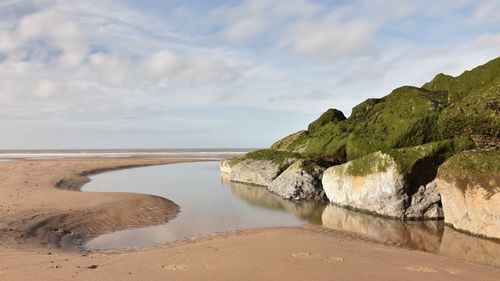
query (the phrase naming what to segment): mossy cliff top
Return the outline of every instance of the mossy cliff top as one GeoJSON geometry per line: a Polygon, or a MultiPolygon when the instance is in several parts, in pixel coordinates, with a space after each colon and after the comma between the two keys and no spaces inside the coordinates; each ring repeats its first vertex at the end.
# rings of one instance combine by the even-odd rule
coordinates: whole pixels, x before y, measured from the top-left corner
{"type": "Polygon", "coordinates": [[[472,136],[477,143],[481,146],[498,148],[500,135],[500,57],[489,62],[470,71],[466,71],[458,77],[454,77],[442,74],[437,75],[432,81],[423,85],[423,88],[433,91],[443,91],[448,92],[448,106],[444,109],[437,122],[437,128],[443,137],[458,136],[472,136]]]}
{"type": "Polygon", "coordinates": [[[478,185],[490,192],[495,193],[500,192],[500,150],[490,150],[488,151],[469,151],[460,153],[447,160],[439,169],[438,174],[439,178],[449,182],[455,182],[457,186],[465,190],[468,187],[472,187],[478,185]]]}
{"type": "Polygon", "coordinates": [[[398,172],[404,175],[418,174],[425,181],[423,172],[432,172],[435,173],[427,176],[432,179],[435,175],[438,166],[448,158],[457,153],[474,147],[474,143],[469,139],[459,139],[455,140],[449,140],[433,142],[422,145],[400,149],[391,149],[384,151],[375,152],[349,162],[347,173],[352,176],[364,176],[371,173],[384,172],[392,165],[398,170],[398,172]]]}
{"type": "Polygon", "coordinates": [[[300,153],[306,157],[331,164],[337,164],[362,157],[374,152],[416,146],[435,141],[465,137],[471,137],[478,148],[500,148],[500,57],[485,64],[455,77],[439,74],[430,82],[425,84],[421,88],[409,86],[399,87],[383,98],[366,100],[353,108],[351,116],[347,118],[338,110],[330,109],[309,125],[307,130],[293,134],[273,144],[272,149],[300,153]]]}
{"type": "Polygon", "coordinates": [[[437,139],[436,133],[432,129],[440,111],[446,105],[447,95],[442,92],[436,93],[415,87],[405,86],[395,90],[389,95],[381,99],[370,99],[355,107],[350,119],[334,118],[330,121],[325,116],[329,117],[333,114],[329,110],[320,118],[309,125],[309,130],[292,135],[277,142],[272,147],[276,149],[303,153],[306,157],[323,160],[335,164],[358,158],[378,150],[411,146],[429,142],[437,139]]]}
{"type": "Polygon", "coordinates": [[[271,161],[276,164],[279,165],[281,170],[286,169],[293,161],[305,158],[301,154],[292,152],[284,151],[280,151],[272,149],[263,149],[247,153],[247,154],[241,157],[237,157],[233,158],[229,161],[229,165],[233,166],[245,160],[264,160],[271,161]]]}
{"type": "Polygon", "coordinates": [[[339,110],[335,109],[329,109],[321,115],[318,119],[309,124],[308,129],[309,134],[313,134],[317,133],[320,128],[327,124],[332,123],[334,124],[342,121],[346,120],[346,118],[343,113],[339,110]]]}

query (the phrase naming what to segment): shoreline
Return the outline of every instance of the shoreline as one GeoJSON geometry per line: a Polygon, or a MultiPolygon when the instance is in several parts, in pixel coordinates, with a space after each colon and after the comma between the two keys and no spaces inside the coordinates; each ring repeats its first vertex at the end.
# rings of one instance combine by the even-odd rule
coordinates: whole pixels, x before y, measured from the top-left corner
{"type": "MultiPolygon", "coordinates": [[[[37,179],[24,179],[24,185],[29,184],[33,181],[32,186],[38,187],[43,186],[43,194],[37,194],[45,198],[59,191],[69,192],[60,197],[71,196],[75,204],[64,209],[59,206],[55,208],[55,202],[41,204],[41,208],[37,210],[32,208],[28,215],[26,210],[13,211],[8,207],[9,217],[5,223],[5,216],[0,215],[0,222],[9,226],[7,231],[0,228],[0,238],[14,241],[24,246],[38,243],[49,249],[67,251],[84,250],[81,246],[89,240],[99,235],[123,229],[140,227],[166,223],[177,215],[179,208],[176,204],[168,199],[152,195],[144,194],[126,193],[114,194],[107,192],[101,194],[107,197],[105,202],[89,205],[75,197],[88,197],[92,201],[99,201],[99,194],[89,192],[79,196],[74,194],[83,194],[81,190],[82,186],[91,181],[90,176],[110,171],[149,166],[201,161],[209,161],[205,159],[166,159],[154,157],[131,157],[127,158],[101,158],[34,160],[1,163],[1,167],[8,169],[21,166],[21,170],[27,166],[46,165],[54,165],[61,170],[56,181],[51,177],[49,186],[37,183],[37,179]],[[135,210],[123,210],[123,213],[117,212],[117,206],[130,205],[131,203],[135,210]],[[75,226],[80,217],[85,217],[86,225],[75,226]],[[107,212],[113,219],[102,217],[107,212]],[[134,213],[140,214],[144,218],[139,218],[134,213]],[[106,223],[98,221],[104,219],[108,222],[106,223]],[[148,210],[151,214],[145,214],[148,210]]],[[[0,207],[8,205],[4,203],[0,207]]],[[[11,205],[21,205],[15,203],[11,205]]]]}
{"type": "Polygon", "coordinates": [[[333,275],[343,280],[387,280],[387,276],[400,280],[440,280],[444,279],[463,280],[494,280],[500,273],[500,269],[493,267],[407,249],[358,234],[313,226],[248,229],[216,234],[191,240],[179,241],[152,248],[136,250],[115,250],[79,252],[72,248],[72,240],[84,241],[94,235],[116,230],[120,227],[128,228],[163,223],[175,217],[179,208],[173,201],[152,195],[100,192],[76,192],[96,173],[135,167],[189,162],[189,159],[157,159],[150,157],[129,158],[33,160],[21,162],[0,162],[0,191],[4,194],[0,199],[0,254],[2,261],[0,272],[0,280],[102,280],[104,275],[106,280],[164,280],[167,276],[179,280],[196,280],[207,278],[232,280],[240,278],[270,280],[286,277],[290,280],[331,280],[333,275]]]}

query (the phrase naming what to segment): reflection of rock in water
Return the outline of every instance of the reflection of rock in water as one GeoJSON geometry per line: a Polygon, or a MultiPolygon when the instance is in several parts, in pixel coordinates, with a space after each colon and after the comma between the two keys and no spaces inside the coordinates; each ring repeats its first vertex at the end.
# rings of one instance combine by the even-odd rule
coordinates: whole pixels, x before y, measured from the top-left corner
{"type": "Polygon", "coordinates": [[[220,173],[220,179],[222,184],[225,185],[229,186],[231,184],[230,175],[225,173],[220,173]]]}
{"type": "Polygon", "coordinates": [[[238,198],[251,204],[270,209],[287,211],[302,219],[315,224],[321,224],[325,227],[359,233],[379,240],[397,244],[409,248],[479,263],[500,267],[500,242],[484,239],[458,232],[444,225],[443,221],[403,221],[384,218],[332,205],[325,206],[317,203],[307,203],[295,204],[276,195],[261,187],[226,181],[221,177],[221,182],[230,186],[232,193],[238,198]]]}
{"type": "Polygon", "coordinates": [[[364,213],[355,211],[332,205],[328,205],[324,210],[322,216],[323,226],[330,228],[348,231],[363,234],[372,237],[378,240],[396,243],[409,248],[435,253],[439,251],[443,229],[443,223],[436,221],[403,221],[390,219],[379,217],[364,213]]]}
{"type": "Polygon", "coordinates": [[[477,237],[456,231],[446,225],[444,232],[440,252],[441,255],[448,256],[485,264],[493,266],[500,267],[500,243],[495,241],[490,240],[477,237]]]}
{"type": "Polygon", "coordinates": [[[311,202],[295,203],[284,199],[270,192],[264,187],[255,186],[239,183],[231,182],[230,187],[233,194],[237,197],[253,205],[264,207],[270,209],[286,211],[293,214],[297,217],[303,219],[312,224],[321,224],[321,218],[325,204],[311,202]]]}

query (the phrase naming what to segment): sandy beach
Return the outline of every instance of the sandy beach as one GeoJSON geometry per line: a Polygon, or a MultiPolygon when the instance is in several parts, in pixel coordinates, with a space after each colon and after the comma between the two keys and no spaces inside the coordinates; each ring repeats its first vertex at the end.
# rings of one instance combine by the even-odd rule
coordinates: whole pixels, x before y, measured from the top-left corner
{"type": "Polygon", "coordinates": [[[193,161],[189,159],[163,159],[151,157],[129,157],[125,158],[102,158],[39,160],[0,163],[0,280],[234,280],[474,280],[498,280],[500,269],[446,257],[401,248],[357,234],[312,226],[244,230],[202,238],[192,241],[183,241],[146,250],[134,251],[81,251],[78,247],[95,236],[117,230],[165,223],[174,218],[180,209],[175,202],[156,196],[125,193],[103,193],[79,192],[80,187],[89,180],[87,175],[109,170],[193,161]]]}

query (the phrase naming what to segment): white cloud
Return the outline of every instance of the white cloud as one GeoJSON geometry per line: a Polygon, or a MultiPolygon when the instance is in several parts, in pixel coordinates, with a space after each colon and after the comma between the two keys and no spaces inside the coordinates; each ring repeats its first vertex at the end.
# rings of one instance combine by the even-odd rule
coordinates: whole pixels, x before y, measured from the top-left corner
{"type": "Polygon", "coordinates": [[[163,50],[155,53],[145,60],[144,65],[146,69],[146,73],[150,74],[154,77],[159,78],[167,76],[177,75],[177,74],[184,66],[181,60],[177,54],[171,51],[163,50]]]}
{"type": "MultiPolygon", "coordinates": [[[[54,48],[63,52],[58,58],[58,63],[64,67],[75,67],[80,65],[86,58],[88,54],[88,45],[84,37],[78,24],[74,22],[57,12],[49,10],[43,10],[23,17],[20,21],[17,29],[11,32],[10,37],[15,39],[17,42],[13,44],[18,49],[23,49],[30,48],[33,44],[37,44],[37,40],[40,40],[50,48],[54,48]]],[[[46,50],[47,53],[53,50],[46,50]]]]}
{"type": "Polygon", "coordinates": [[[311,57],[321,59],[335,59],[344,55],[354,53],[368,46],[371,38],[379,23],[373,21],[364,19],[346,20],[342,19],[342,15],[336,13],[332,13],[322,19],[318,20],[305,20],[297,23],[290,27],[281,44],[290,47],[293,53],[302,56],[311,57]]]}
{"type": "Polygon", "coordinates": [[[105,81],[114,85],[119,85],[123,86],[131,80],[128,79],[133,78],[131,73],[133,68],[128,62],[126,58],[122,58],[116,55],[111,55],[100,53],[95,53],[90,56],[89,59],[92,67],[96,70],[99,75],[97,76],[104,78],[105,81]]]}
{"type": "Polygon", "coordinates": [[[482,48],[480,49],[489,48],[499,50],[500,42],[500,33],[496,33],[498,34],[483,34],[479,36],[472,42],[471,46],[474,48],[482,48]]]}
{"type": "Polygon", "coordinates": [[[53,81],[48,79],[45,79],[38,82],[33,91],[34,95],[35,95],[41,98],[47,98],[52,97],[58,94],[58,89],[59,87],[57,83],[53,81]]]}
{"type": "Polygon", "coordinates": [[[496,0],[491,1],[491,0],[479,4],[472,15],[468,20],[469,23],[474,24],[485,24],[499,22],[500,20],[500,2],[496,0]]]}
{"type": "Polygon", "coordinates": [[[221,8],[214,13],[215,17],[220,17],[224,20],[225,28],[222,34],[225,39],[235,42],[247,42],[258,37],[263,34],[276,27],[284,21],[290,18],[300,18],[314,15],[320,11],[320,7],[312,2],[307,0],[274,1],[270,0],[248,0],[239,5],[221,8]]]}
{"type": "Polygon", "coordinates": [[[245,18],[237,21],[233,23],[230,27],[225,30],[223,34],[226,39],[237,42],[244,42],[252,39],[258,35],[262,32],[267,29],[268,25],[264,19],[256,18],[245,18]]]}
{"type": "MultiPolygon", "coordinates": [[[[96,130],[91,124],[100,124],[101,132],[119,124],[124,130],[148,126],[153,129],[168,127],[173,132],[182,125],[193,125],[161,117],[169,110],[192,113],[202,120],[217,115],[226,117],[225,107],[239,114],[240,108],[251,108],[318,113],[329,107],[336,107],[348,114],[351,107],[368,97],[382,96],[402,84],[419,85],[439,72],[458,74],[465,69],[487,61],[497,55],[500,42],[498,27],[485,21],[480,25],[467,25],[463,22],[476,11],[477,3],[469,0],[438,0],[430,6],[424,1],[405,2],[397,1],[343,1],[335,2],[308,0],[284,1],[248,0],[218,8],[203,4],[193,9],[191,2],[182,4],[189,16],[180,16],[176,8],[154,11],[142,8],[139,2],[114,0],[68,1],[33,0],[22,2],[11,1],[12,5],[0,3],[0,99],[1,129],[15,122],[33,128],[32,124],[45,124],[44,128],[77,128],[96,130]],[[468,15],[464,7],[472,9],[468,15]]],[[[494,20],[493,13],[482,13],[483,20],[494,20]]]]}
{"type": "Polygon", "coordinates": [[[370,47],[371,41],[376,31],[386,22],[396,20],[413,12],[418,9],[413,4],[390,1],[377,4],[362,1],[358,2],[330,5],[325,3],[308,0],[290,1],[278,1],[264,0],[252,1],[248,0],[238,5],[228,8],[217,10],[216,16],[223,19],[221,36],[226,40],[233,43],[251,43],[258,44],[263,41],[271,45],[271,49],[277,48],[289,52],[298,57],[329,63],[340,57],[357,53],[361,50],[370,47]],[[387,13],[388,8],[391,12],[387,13]]]}
{"type": "Polygon", "coordinates": [[[15,49],[16,47],[16,43],[11,33],[3,31],[0,31],[0,52],[5,53],[9,53],[15,49]]]}
{"type": "Polygon", "coordinates": [[[214,59],[205,59],[201,58],[192,62],[182,75],[187,81],[189,81],[200,84],[211,82],[235,82],[236,79],[240,77],[240,73],[238,71],[227,66],[223,61],[214,59]]]}

